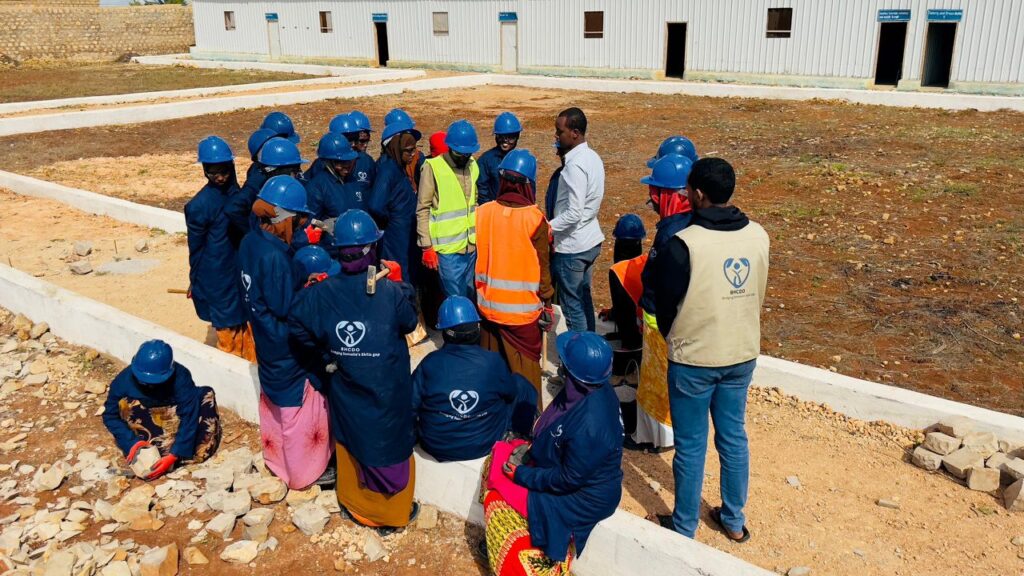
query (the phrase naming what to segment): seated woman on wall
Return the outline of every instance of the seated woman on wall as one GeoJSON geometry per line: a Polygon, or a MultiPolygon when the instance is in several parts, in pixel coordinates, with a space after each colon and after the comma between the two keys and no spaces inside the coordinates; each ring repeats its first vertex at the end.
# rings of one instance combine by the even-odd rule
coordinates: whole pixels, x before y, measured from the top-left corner
{"type": "Polygon", "coordinates": [[[621,498],[622,473],[621,468],[623,434],[617,398],[608,380],[611,372],[612,350],[602,337],[590,332],[569,332],[558,336],[557,343],[566,385],[541,416],[534,429],[534,440],[530,446],[500,443],[496,446],[484,496],[487,553],[491,569],[498,576],[523,575],[568,575],[572,560],[581,554],[595,525],[613,514],[621,498]]]}
{"type": "Polygon", "coordinates": [[[140,449],[149,446],[154,446],[159,450],[161,458],[154,464],[145,479],[152,480],[162,476],[177,464],[200,463],[211,457],[219,446],[221,431],[214,391],[208,387],[197,387],[188,369],[174,361],[171,347],[160,339],[142,343],[130,366],[121,371],[111,383],[102,417],[105,425],[129,463],[133,463],[140,449]]]}

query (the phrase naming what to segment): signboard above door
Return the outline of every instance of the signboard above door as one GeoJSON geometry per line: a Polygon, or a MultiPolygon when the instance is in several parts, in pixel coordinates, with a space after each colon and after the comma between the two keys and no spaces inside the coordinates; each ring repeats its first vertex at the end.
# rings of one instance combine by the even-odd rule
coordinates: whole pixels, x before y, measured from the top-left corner
{"type": "Polygon", "coordinates": [[[277,22],[279,19],[278,13],[268,12],[269,13],[265,13],[265,18],[267,22],[277,22]]]}
{"type": "Polygon", "coordinates": [[[383,23],[388,21],[388,13],[372,13],[372,22],[379,22],[383,23]]]}
{"type": "Polygon", "coordinates": [[[896,10],[884,9],[878,11],[878,22],[909,22],[911,18],[911,10],[896,10]]]}
{"type": "Polygon", "coordinates": [[[963,15],[963,9],[928,9],[928,21],[937,22],[961,22],[963,15]]]}
{"type": "Polygon", "coordinates": [[[499,12],[498,18],[500,22],[517,22],[518,18],[516,12],[499,12]]]}

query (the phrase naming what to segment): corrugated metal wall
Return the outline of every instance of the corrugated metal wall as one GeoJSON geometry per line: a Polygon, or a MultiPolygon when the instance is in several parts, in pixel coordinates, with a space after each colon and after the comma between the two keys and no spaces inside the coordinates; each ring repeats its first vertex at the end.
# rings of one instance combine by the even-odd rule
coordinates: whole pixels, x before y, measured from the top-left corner
{"type": "Polygon", "coordinates": [[[291,56],[373,59],[376,53],[371,13],[387,12],[390,54],[393,60],[498,66],[500,58],[498,11],[518,13],[519,66],[664,70],[668,22],[687,22],[687,70],[707,72],[869,78],[874,74],[879,32],[877,17],[879,9],[911,9],[912,13],[904,62],[904,79],[921,78],[929,8],[962,8],[965,14],[957,32],[951,80],[965,82],[1024,82],[1024,0],[292,0],[262,1],[195,0],[196,43],[201,50],[266,54],[268,50],[265,12],[279,13],[282,53],[291,56]],[[793,32],[791,38],[766,38],[767,8],[794,8],[793,32]],[[603,39],[583,38],[584,10],[604,11],[605,30],[603,39]],[[431,12],[448,12],[450,32],[447,36],[433,35],[431,12]],[[332,11],[334,31],[325,35],[319,31],[318,11],[332,11]],[[237,30],[224,31],[223,11],[235,10],[237,30]]]}

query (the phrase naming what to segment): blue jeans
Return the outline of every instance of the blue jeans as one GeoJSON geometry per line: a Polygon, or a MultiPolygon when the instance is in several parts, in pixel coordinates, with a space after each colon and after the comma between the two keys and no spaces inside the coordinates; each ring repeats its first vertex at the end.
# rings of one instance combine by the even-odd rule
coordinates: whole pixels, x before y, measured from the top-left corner
{"type": "Polygon", "coordinates": [[[551,269],[553,280],[556,286],[559,300],[570,331],[595,331],[595,314],[591,291],[591,282],[594,263],[599,255],[601,246],[600,244],[582,253],[566,254],[555,252],[552,256],[551,269]]]}
{"type": "Polygon", "coordinates": [[[725,528],[732,532],[741,532],[745,524],[744,508],[748,495],[750,460],[748,441],[745,429],[745,414],[748,388],[755,368],[756,359],[735,365],[717,368],[697,367],[670,362],[668,369],[669,397],[675,447],[673,470],[675,481],[675,506],[672,519],[675,530],[693,539],[698,525],[709,426],[708,417],[709,410],[715,429],[715,446],[720,458],[720,483],[722,499],[721,519],[725,528]]]}
{"type": "Polygon", "coordinates": [[[471,300],[475,300],[474,276],[475,272],[476,252],[470,253],[448,254],[438,254],[439,263],[438,270],[443,291],[446,297],[458,295],[466,297],[471,300]]]}

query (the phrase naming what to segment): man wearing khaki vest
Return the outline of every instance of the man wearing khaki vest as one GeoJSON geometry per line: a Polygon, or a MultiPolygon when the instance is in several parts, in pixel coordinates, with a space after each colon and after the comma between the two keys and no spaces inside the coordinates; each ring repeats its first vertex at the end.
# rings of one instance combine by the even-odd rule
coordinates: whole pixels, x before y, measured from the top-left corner
{"type": "Polygon", "coordinates": [[[422,262],[427,268],[438,271],[445,297],[461,296],[473,299],[474,270],[476,255],[476,234],[477,182],[479,170],[472,154],[480,150],[477,135],[471,124],[463,119],[452,123],[446,134],[445,142],[449,149],[445,154],[426,160],[422,169],[418,188],[417,225],[418,244],[423,251],[422,262]]]}
{"type": "Polygon", "coordinates": [[[715,429],[715,445],[720,457],[722,506],[711,510],[710,517],[731,540],[742,543],[749,539],[743,511],[748,493],[750,458],[745,426],[747,392],[760,348],[760,309],[765,297],[769,260],[769,239],[765,230],[730,203],[735,186],[735,172],[723,159],[707,158],[694,163],[686,187],[695,212],[690,226],[677,233],[656,262],[654,272],[657,323],[668,344],[668,380],[670,407],[675,443],[674,471],[676,500],[671,522],[676,532],[694,538],[698,522],[707,443],[709,410],[715,429]]]}

